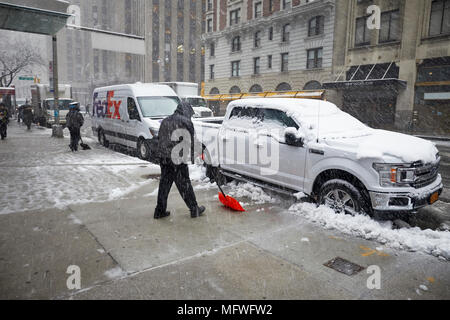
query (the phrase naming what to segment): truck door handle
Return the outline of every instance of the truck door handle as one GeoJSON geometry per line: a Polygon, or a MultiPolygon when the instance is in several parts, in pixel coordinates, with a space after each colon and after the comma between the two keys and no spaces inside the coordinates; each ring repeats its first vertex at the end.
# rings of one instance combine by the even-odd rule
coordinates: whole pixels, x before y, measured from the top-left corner
{"type": "Polygon", "coordinates": [[[258,148],[262,148],[263,146],[263,144],[259,142],[254,142],[254,145],[258,148]]]}
{"type": "Polygon", "coordinates": [[[229,140],[227,137],[222,137],[222,141],[225,142],[229,140]]]}

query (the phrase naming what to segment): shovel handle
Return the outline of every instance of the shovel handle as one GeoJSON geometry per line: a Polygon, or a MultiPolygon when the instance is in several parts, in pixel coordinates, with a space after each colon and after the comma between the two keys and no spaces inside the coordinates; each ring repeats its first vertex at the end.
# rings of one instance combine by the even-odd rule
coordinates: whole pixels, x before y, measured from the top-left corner
{"type": "Polygon", "coordinates": [[[216,173],[215,175],[214,173],[214,177],[217,185],[219,189],[225,198],[227,197],[226,195],[219,184],[217,177],[216,173]]]}

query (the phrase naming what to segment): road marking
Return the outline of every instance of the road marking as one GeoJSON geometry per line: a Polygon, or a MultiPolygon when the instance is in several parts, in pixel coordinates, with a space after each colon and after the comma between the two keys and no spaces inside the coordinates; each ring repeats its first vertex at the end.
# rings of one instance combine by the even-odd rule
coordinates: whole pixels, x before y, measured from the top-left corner
{"type": "Polygon", "coordinates": [[[373,249],[364,246],[360,246],[360,250],[361,249],[366,252],[361,253],[361,256],[366,257],[374,255],[372,254],[378,254],[376,255],[381,256],[386,257],[390,255],[383,252],[373,249]]]}

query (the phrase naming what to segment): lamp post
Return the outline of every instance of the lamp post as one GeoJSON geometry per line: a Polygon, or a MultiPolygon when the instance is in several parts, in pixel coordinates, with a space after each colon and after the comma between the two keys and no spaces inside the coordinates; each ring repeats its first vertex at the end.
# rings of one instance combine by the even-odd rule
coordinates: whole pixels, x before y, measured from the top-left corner
{"type": "Polygon", "coordinates": [[[63,130],[61,125],[60,127],[59,106],[59,95],[58,72],[57,49],[57,39],[56,35],[52,35],[53,58],[53,88],[54,100],[55,120],[55,124],[52,128],[52,137],[63,138],[63,130]]]}

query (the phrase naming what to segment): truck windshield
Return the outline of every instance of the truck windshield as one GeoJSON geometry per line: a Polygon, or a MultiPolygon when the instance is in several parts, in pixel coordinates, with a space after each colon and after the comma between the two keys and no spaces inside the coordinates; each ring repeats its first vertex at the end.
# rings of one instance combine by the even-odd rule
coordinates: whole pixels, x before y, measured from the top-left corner
{"type": "Polygon", "coordinates": [[[180,102],[179,97],[137,97],[140,106],[143,117],[156,118],[161,118],[166,117],[173,114],[177,107],[180,102]]]}
{"type": "Polygon", "coordinates": [[[185,101],[191,105],[193,107],[207,107],[206,101],[202,98],[186,98],[185,101]]]}
{"type": "MultiPolygon", "coordinates": [[[[59,110],[69,110],[69,105],[74,101],[70,100],[62,100],[60,99],[58,100],[59,110]]],[[[54,110],[54,100],[46,100],[45,102],[47,110],[54,110]]]]}

